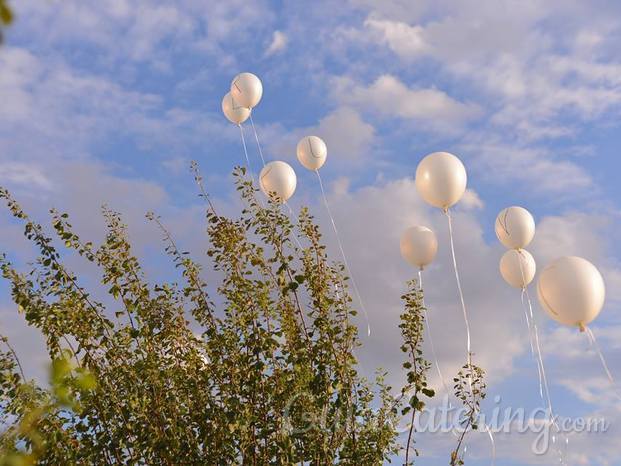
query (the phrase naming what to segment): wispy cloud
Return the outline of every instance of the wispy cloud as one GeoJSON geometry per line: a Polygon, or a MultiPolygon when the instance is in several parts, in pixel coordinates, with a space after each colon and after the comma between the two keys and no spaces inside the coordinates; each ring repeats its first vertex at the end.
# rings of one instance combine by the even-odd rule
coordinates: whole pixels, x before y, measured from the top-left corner
{"type": "Polygon", "coordinates": [[[268,47],[265,52],[265,55],[269,57],[270,56],[283,52],[286,48],[288,43],[288,38],[286,34],[281,31],[276,30],[273,34],[272,39],[268,47]]]}

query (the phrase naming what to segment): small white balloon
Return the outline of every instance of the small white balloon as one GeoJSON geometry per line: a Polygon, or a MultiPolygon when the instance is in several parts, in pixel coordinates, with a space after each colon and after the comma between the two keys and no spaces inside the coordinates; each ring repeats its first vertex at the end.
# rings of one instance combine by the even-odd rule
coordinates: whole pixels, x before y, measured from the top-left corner
{"type": "Polygon", "coordinates": [[[564,325],[584,327],[597,317],[603,306],[605,299],[605,287],[603,279],[597,268],[587,260],[576,256],[568,256],[558,259],[549,265],[541,272],[538,282],[537,288],[539,300],[542,306],[551,318],[564,325]]]}
{"type": "Polygon", "coordinates": [[[222,101],[222,110],[226,118],[231,122],[238,125],[242,123],[247,120],[250,115],[251,111],[249,108],[241,106],[237,103],[229,91],[224,97],[222,101]]]}
{"type": "Polygon", "coordinates": [[[296,175],[292,167],[284,161],[274,161],[266,164],[260,173],[259,178],[260,188],[267,196],[276,201],[282,203],[286,202],[293,194],[296,188],[297,180],[296,175]]]}
{"type": "Polygon", "coordinates": [[[230,91],[235,100],[242,106],[252,109],[258,104],[262,97],[263,89],[262,83],[258,77],[251,73],[245,72],[237,75],[232,82],[230,91]]]}
{"type": "Polygon", "coordinates": [[[513,287],[521,289],[529,285],[535,277],[536,269],[536,263],[532,255],[524,249],[518,250],[513,249],[505,252],[500,261],[500,271],[501,275],[506,282],[513,287]]]}
{"type": "Polygon", "coordinates": [[[505,247],[512,249],[518,249],[526,247],[533,239],[535,232],[535,224],[534,219],[528,210],[518,206],[512,206],[502,210],[497,216],[495,224],[495,231],[498,238],[505,247]]]}
{"type": "Polygon", "coordinates": [[[406,229],[403,233],[400,240],[400,250],[403,258],[411,264],[422,269],[433,261],[436,255],[438,247],[438,243],[435,233],[429,228],[422,226],[416,226],[406,229]]]}
{"type": "Polygon", "coordinates": [[[301,164],[306,168],[313,171],[322,167],[326,160],[327,156],[327,147],[324,141],[320,138],[316,136],[306,136],[298,142],[296,150],[297,157],[301,164]]]}
{"type": "Polygon", "coordinates": [[[465,191],[467,183],[467,175],[465,167],[458,157],[446,152],[435,152],[424,157],[418,165],[416,172],[416,176],[415,183],[418,191],[426,202],[438,208],[447,209],[459,201],[463,195],[465,191]]]}

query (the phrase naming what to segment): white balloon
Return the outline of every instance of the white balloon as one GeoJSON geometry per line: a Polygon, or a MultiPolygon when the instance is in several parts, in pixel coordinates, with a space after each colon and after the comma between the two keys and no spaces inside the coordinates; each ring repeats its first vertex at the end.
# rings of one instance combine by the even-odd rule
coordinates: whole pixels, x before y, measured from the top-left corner
{"type": "Polygon", "coordinates": [[[588,261],[582,258],[573,256],[567,256],[556,260],[542,271],[539,278],[537,288],[539,300],[542,306],[551,318],[565,325],[583,327],[595,319],[602,309],[605,298],[605,287],[603,279],[597,268],[588,261]]]}
{"type": "Polygon", "coordinates": [[[259,174],[259,181],[261,190],[269,197],[278,202],[283,203],[287,201],[293,194],[296,188],[297,180],[296,175],[292,167],[284,161],[274,161],[266,164],[259,174]]]}
{"type": "Polygon", "coordinates": [[[464,193],[467,185],[467,174],[464,166],[460,159],[450,153],[444,152],[437,152],[428,155],[422,159],[417,168],[415,184],[420,194],[426,202],[436,207],[446,209],[458,202],[464,193]]]}
{"type": "Polygon", "coordinates": [[[503,209],[496,218],[495,227],[495,231],[498,238],[503,245],[511,249],[518,249],[523,248],[531,242],[535,233],[535,223],[533,217],[528,210],[517,206],[514,206],[503,209]]]}
{"type": "Polygon", "coordinates": [[[233,123],[238,125],[242,123],[247,120],[250,115],[251,110],[238,104],[233,97],[229,91],[224,97],[222,101],[222,110],[226,118],[233,123]]]}
{"type": "Polygon", "coordinates": [[[322,167],[326,160],[327,156],[327,147],[324,141],[320,138],[316,136],[306,136],[299,141],[296,148],[297,158],[304,167],[310,170],[316,170],[322,167]]]}
{"type": "Polygon", "coordinates": [[[258,77],[251,73],[245,72],[237,75],[232,81],[230,90],[232,95],[237,102],[244,107],[251,108],[255,107],[261,99],[263,91],[262,83],[258,77]]]}
{"type": "Polygon", "coordinates": [[[438,245],[435,233],[429,228],[422,226],[415,226],[407,229],[403,232],[400,241],[400,250],[403,258],[411,264],[422,269],[433,261],[437,253],[438,245]]]}
{"type": "Polygon", "coordinates": [[[522,289],[529,285],[534,278],[536,271],[536,263],[532,255],[524,249],[518,250],[513,249],[505,252],[500,261],[500,272],[505,281],[510,285],[516,288],[522,289]]]}

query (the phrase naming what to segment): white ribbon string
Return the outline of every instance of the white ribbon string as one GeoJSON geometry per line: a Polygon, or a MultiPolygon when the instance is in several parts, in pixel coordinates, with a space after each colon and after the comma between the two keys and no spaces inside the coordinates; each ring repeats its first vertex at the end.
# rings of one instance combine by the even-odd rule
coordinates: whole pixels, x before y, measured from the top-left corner
{"type": "MultiPolygon", "coordinates": [[[[447,217],[450,243],[451,254],[455,276],[465,324],[467,337],[467,358],[468,366],[472,367],[471,335],[470,330],[470,325],[459,274],[455,251],[453,235],[452,220],[448,207],[444,212],[447,217]]],[[[484,425],[490,439],[492,450],[492,455],[491,464],[494,466],[496,457],[496,446],[493,434],[492,432],[486,424],[484,425]]],[[[468,381],[471,394],[474,396],[471,377],[468,377],[468,381]]],[[[466,452],[466,449],[464,449],[464,456],[466,452]]]]}
{"type": "Polygon", "coordinates": [[[496,445],[493,433],[487,424],[484,424],[486,430],[488,434],[491,444],[492,449],[492,453],[491,466],[495,466],[496,454],[496,445]]]}
{"type": "MultiPolygon", "coordinates": [[[[532,303],[528,289],[521,260],[518,259],[523,285],[521,299],[525,312],[526,310],[524,299],[526,296],[526,303],[528,307],[527,321],[529,322],[529,336],[531,340],[531,350],[533,349],[533,339],[537,366],[539,377],[539,391],[542,402],[546,406],[548,417],[548,422],[556,428],[558,433],[565,438],[565,447],[564,451],[558,448],[559,462],[562,466],[566,465],[567,446],[570,440],[563,435],[554,415],[550,393],[542,354],[537,325],[534,316],[532,303]]],[[[552,442],[556,445],[556,437],[552,435],[552,442]]],[[[517,251],[521,256],[521,249],[517,251]]]]}
{"type": "Polygon", "coordinates": [[[529,333],[529,337],[531,352],[532,357],[534,358],[537,366],[539,381],[539,393],[542,400],[545,403],[543,388],[543,377],[540,363],[536,352],[534,348],[535,346],[535,340],[533,332],[533,323],[529,315],[529,307],[526,301],[526,287],[523,287],[521,293],[521,301],[527,324],[527,328],[529,333]]]}
{"type": "MultiPolygon", "coordinates": [[[[244,134],[243,125],[239,124],[240,133],[246,161],[246,169],[249,176],[252,182],[253,189],[254,191],[256,183],[253,175],[251,167],[248,153],[247,146],[244,134]]],[[[260,197],[255,198],[263,209],[264,205],[260,197]]]]}
{"type": "MultiPolygon", "coordinates": [[[[430,344],[430,347],[435,366],[442,385],[446,393],[449,411],[453,409],[451,401],[450,402],[451,392],[446,383],[442,372],[440,366],[432,336],[431,325],[429,322],[429,316],[424,301],[424,297],[422,273],[422,269],[418,269],[418,278],[419,290],[422,295],[422,301],[427,338],[430,344]]],[[[455,431],[455,429],[451,429],[452,436],[458,437],[458,435],[455,431]]]]}
{"type": "Polygon", "coordinates": [[[251,112],[249,117],[254,134],[259,154],[263,164],[264,167],[266,165],[265,160],[263,154],[261,145],[259,141],[258,135],[253,121],[252,114],[251,112]]]}
{"type": "MultiPolygon", "coordinates": [[[[357,287],[346,260],[338,233],[334,221],[327,205],[327,201],[324,194],[324,201],[328,210],[333,227],[335,231],[344,262],[352,281],[352,284],[357,295],[358,300],[360,301],[367,325],[367,333],[370,337],[371,332],[368,315],[360,297],[357,287]]],[[[251,112],[249,119],[250,119],[257,147],[263,165],[265,168],[266,163],[253,119],[251,112]]],[[[285,201],[284,203],[288,210],[289,214],[289,219],[293,222],[294,213],[288,202],[285,201]]],[[[297,236],[294,233],[293,238],[300,250],[304,250],[297,236]]],[[[337,297],[340,301],[340,294],[336,282],[334,285],[337,297]]],[[[248,155],[246,149],[245,140],[244,142],[244,147],[246,155],[246,159],[248,160],[248,155]]],[[[321,178],[320,180],[320,184],[323,194],[323,186],[321,186],[321,178]]],[[[242,140],[243,138],[243,130],[242,132],[242,140]]],[[[318,178],[320,174],[317,172],[318,178]]]]}
{"type": "MultiPolygon", "coordinates": [[[[451,394],[443,376],[439,363],[435,349],[435,347],[432,336],[431,328],[427,311],[425,306],[424,299],[424,294],[423,296],[423,301],[422,301],[424,313],[424,317],[426,329],[432,355],[436,369],[442,385],[447,394],[447,398],[450,408],[450,398],[451,394]]],[[[419,290],[422,294],[423,292],[422,270],[419,268],[418,275],[419,290]]]]}
{"type": "MultiPolygon", "coordinates": [[[[553,414],[552,406],[547,379],[543,362],[542,353],[538,333],[538,329],[534,319],[532,303],[527,285],[524,285],[522,291],[522,303],[524,303],[524,298],[525,296],[528,308],[529,323],[530,327],[529,331],[531,339],[534,339],[534,343],[537,362],[537,366],[540,378],[539,380],[540,386],[540,395],[545,404],[544,393],[547,400],[547,408],[551,417],[553,414]]],[[[525,277],[521,260],[518,260],[522,277],[522,283],[525,284],[525,277]]],[[[531,340],[531,346],[534,344],[531,340]]]]}
{"type": "Polygon", "coordinates": [[[467,339],[467,357],[468,365],[472,365],[471,350],[471,343],[470,326],[464,298],[459,274],[457,264],[454,245],[452,221],[449,209],[445,209],[444,212],[447,217],[450,242],[450,246],[453,265],[459,295],[466,329],[467,339]]]}
{"type": "Polygon", "coordinates": [[[254,186],[255,183],[254,178],[252,174],[252,171],[250,162],[246,143],[243,128],[241,124],[238,125],[238,126],[240,130],[240,135],[246,161],[246,167],[247,171],[251,178],[254,186]]]}
{"type": "Polygon", "coordinates": [[[334,231],[340,253],[347,272],[350,278],[354,292],[358,301],[359,301],[360,307],[363,312],[367,326],[367,336],[371,336],[371,330],[369,318],[360,293],[347,259],[341,239],[333,216],[327,198],[319,171],[315,170],[317,176],[325,207],[330,219],[333,230],[334,231]]]}
{"type": "Polygon", "coordinates": [[[601,350],[594,334],[589,327],[585,327],[585,331],[589,340],[591,346],[597,354],[599,358],[605,373],[609,381],[612,386],[614,394],[617,398],[621,399],[621,397],[618,392],[618,388],[615,380],[610,370],[603,354],[601,350]]]}
{"type": "Polygon", "coordinates": [[[531,356],[535,357],[534,343],[534,339],[532,331],[532,326],[529,315],[528,310],[526,306],[525,299],[525,295],[526,291],[524,285],[521,290],[521,298],[522,306],[526,322],[527,328],[529,335],[529,340],[531,352],[531,356]]]}
{"type": "MultiPolygon", "coordinates": [[[[287,201],[284,202],[284,203],[288,210],[288,215],[289,219],[293,224],[294,222],[294,213],[292,209],[287,201]]],[[[301,244],[295,232],[292,235],[296,244],[300,250],[301,252],[304,249],[301,244]]]]}

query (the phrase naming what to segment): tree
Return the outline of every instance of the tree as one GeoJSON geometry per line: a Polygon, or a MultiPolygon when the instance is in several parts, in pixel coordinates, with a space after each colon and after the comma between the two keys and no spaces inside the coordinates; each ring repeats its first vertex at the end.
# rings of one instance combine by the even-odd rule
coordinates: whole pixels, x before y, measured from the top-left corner
{"type": "MultiPolygon", "coordinates": [[[[245,205],[240,218],[234,220],[218,214],[205,191],[196,165],[192,166],[205,205],[210,264],[221,278],[215,295],[204,279],[201,265],[180,249],[158,215],[149,212],[146,217],[161,231],[167,255],[179,273],[180,282],[148,283],[134,254],[119,213],[103,207],[107,230],[104,242],[97,246],[78,237],[66,214],[51,210],[53,238],[28,216],[6,190],[0,191],[14,217],[23,222],[25,235],[38,246],[39,257],[27,273],[20,273],[4,256],[0,261],[3,276],[11,283],[13,300],[28,324],[42,331],[52,363],[50,387],[45,389],[23,375],[19,359],[5,337],[6,350],[0,354],[0,410],[4,427],[0,443],[1,464],[74,464],[225,465],[310,464],[379,465],[399,452],[397,425],[400,416],[411,413],[412,419],[434,393],[427,385],[426,374],[429,364],[422,355],[424,312],[421,293],[413,280],[403,298],[405,309],[400,323],[408,382],[395,397],[380,371],[372,384],[358,374],[355,348],[360,346],[343,266],[329,261],[318,227],[305,207],[294,223],[276,202],[263,205],[241,167],[234,172],[236,186],[245,205]],[[101,282],[116,304],[105,307],[63,262],[62,249],[78,254],[101,270],[101,282]]],[[[406,449],[409,465],[414,433],[410,426],[406,449]]],[[[462,385],[460,394],[467,403],[468,394],[462,385]]],[[[459,444],[450,461],[459,460],[459,444]]]]}

